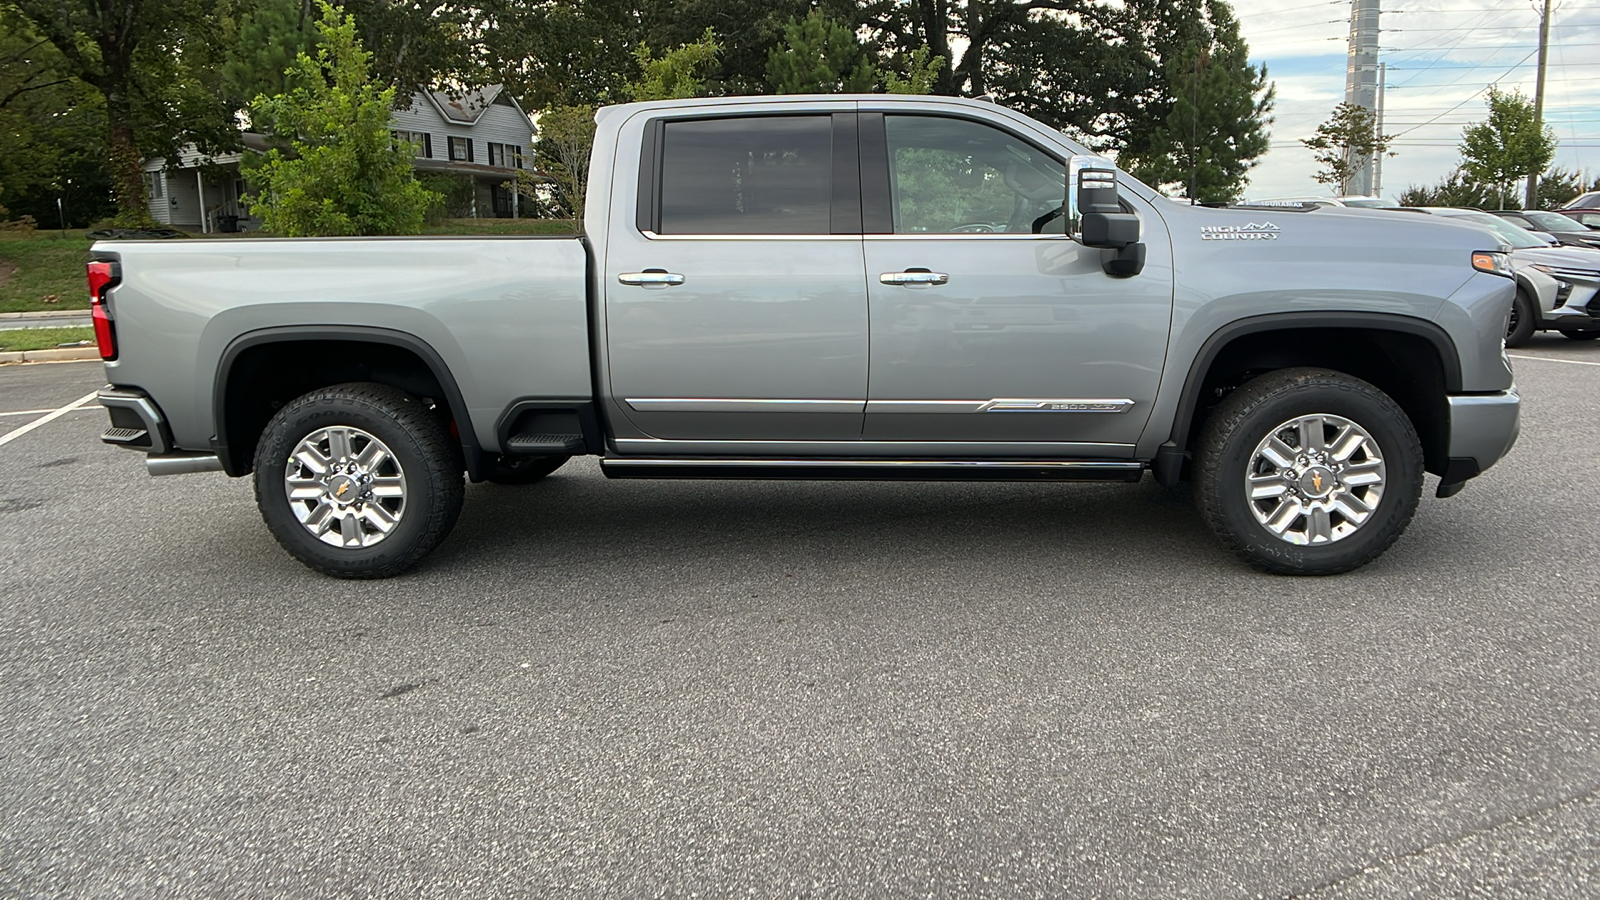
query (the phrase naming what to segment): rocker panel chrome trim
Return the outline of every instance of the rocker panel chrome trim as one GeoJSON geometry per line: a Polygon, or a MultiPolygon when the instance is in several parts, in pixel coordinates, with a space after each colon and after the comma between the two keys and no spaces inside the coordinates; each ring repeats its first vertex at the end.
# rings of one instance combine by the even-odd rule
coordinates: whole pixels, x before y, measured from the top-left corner
{"type": "Polygon", "coordinates": [[[883,400],[869,401],[825,399],[679,398],[626,398],[627,405],[637,412],[676,412],[867,413],[884,414],[919,413],[1126,413],[1135,405],[1132,399],[1068,398],[1047,399],[1029,398],[1000,398],[988,400],[883,400]]]}
{"type": "Polygon", "coordinates": [[[820,413],[863,413],[866,401],[857,400],[797,399],[722,399],[700,398],[628,398],[624,401],[636,412],[711,412],[820,413]]]}
{"type": "Polygon", "coordinates": [[[970,413],[974,412],[1027,413],[1105,413],[1116,414],[1128,412],[1135,405],[1132,399],[1068,398],[1050,399],[1025,398],[1001,398],[984,401],[974,400],[953,401],[949,400],[889,400],[867,401],[867,413],[970,413]]]}

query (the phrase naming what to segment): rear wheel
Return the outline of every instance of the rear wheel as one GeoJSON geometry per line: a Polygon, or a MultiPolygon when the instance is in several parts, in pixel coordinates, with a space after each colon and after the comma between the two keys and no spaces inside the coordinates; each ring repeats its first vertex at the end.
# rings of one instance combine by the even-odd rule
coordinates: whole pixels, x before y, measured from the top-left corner
{"type": "Polygon", "coordinates": [[[1232,392],[1208,419],[1197,452],[1197,497],[1202,514],[1224,544],[1253,566],[1279,574],[1322,575],[1350,571],[1381,555],[1403,533],[1419,502],[1423,471],[1422,448],[1410,420],[1392,399],[1367,382],[1329,370],[1298,368],[1276,371],[1252,380],[1232,392]]]}
{"type": "Polygon", "coordinates": [[[1508,322],[1505,342],[1507,347],[1518,347],[1526,343],[1533,336],[1537,323],[1537,312],[1529,295],[1522,289],[1518,287],[1512,306],[1508,322]]]}
{"type": "Polygon", "coordinates": [[[1600,337],[1600,330],[1589,330],[1565,329],[1558,329],[1562,335],[1570,339],[1584,341],[1595,340],[1600,337]]]}
{"type": "Polygon", "coordinates": [[[443,422],[419,400],[393,388],[371,383],[352,383],[316,390],[286,404],[270,421],[258,444],[254,464],[255,495],[263,520],[280,545],[303,564],[327,575],[349,578],[381,578],[400,574],[415,565],[445,538],[459,514],[463,497],[462,460],[443,422]]]}

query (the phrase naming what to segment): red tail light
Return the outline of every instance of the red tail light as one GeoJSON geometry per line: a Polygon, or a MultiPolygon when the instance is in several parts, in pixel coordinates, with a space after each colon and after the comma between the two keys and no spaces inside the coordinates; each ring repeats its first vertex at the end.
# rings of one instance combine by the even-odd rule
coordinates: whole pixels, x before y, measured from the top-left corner
{"type": "Polygon", "coordinates": [[[119,277],[115,262],[97,260],[89,263],[87,273],[93,323],[99,353],[104,360],[114,360],[117,356],[114,326],[105,306],[104,291],[116,283],[119,277]]]}

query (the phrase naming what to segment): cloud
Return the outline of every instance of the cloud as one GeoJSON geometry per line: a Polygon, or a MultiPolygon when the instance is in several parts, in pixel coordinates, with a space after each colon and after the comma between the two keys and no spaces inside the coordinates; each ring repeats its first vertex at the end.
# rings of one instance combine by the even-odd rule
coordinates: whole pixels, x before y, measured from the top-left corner
{"type": "MultiPolygon", "coordinates": [[[[1434,184],[1456,166],[1462,127],[1486,117],[1484,94],[1491,83],[1533,97],[1538,18],[1524,0],[1493,0],[1493,6],[1477,6],[1464,0],[1397,0],[1381,14],[1380,59],[1388,65],[1384,131],[1396,135],[1395,156],[1383,162],[1383,195],[1395,197],[1409,185],[1434,184]]],[[[1240,0],[1234,4],[1254,62],[1265,63],[1278,91],[1269,151],[1251,175],[1250,197],[1304,195],[1326,191],[1310,179],[1317,167],[1301,143],[1344,97],[1349,0],[1305,3],[1240,0]]],[[[1600,8],[1576,3],[1558,5],[1553,17],[1544,116],[1560,142],[1555,165],[1570,169],[1600,170],[1600,61],[1600,8]]]]}

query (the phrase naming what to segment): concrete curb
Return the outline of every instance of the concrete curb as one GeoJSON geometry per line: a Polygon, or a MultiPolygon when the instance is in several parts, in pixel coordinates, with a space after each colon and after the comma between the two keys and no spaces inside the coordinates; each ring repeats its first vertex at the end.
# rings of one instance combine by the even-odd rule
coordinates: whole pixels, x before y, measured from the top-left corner
{"type": "Polygon", "coordinates": [[[0,352],[0,364],[63,361],[97,360],[101,358],[97,347],[82,347],[80,348],[59,348],[23,351],[0,352]]]}
{"type": "Polygon", "coordinates": [[[43,319],[73,317],[81,317],[90,314],[91,310],[87,308],[66,309],[25,312],[8,312],[0,313],[0,320],[31,319],[43,319]]]}

